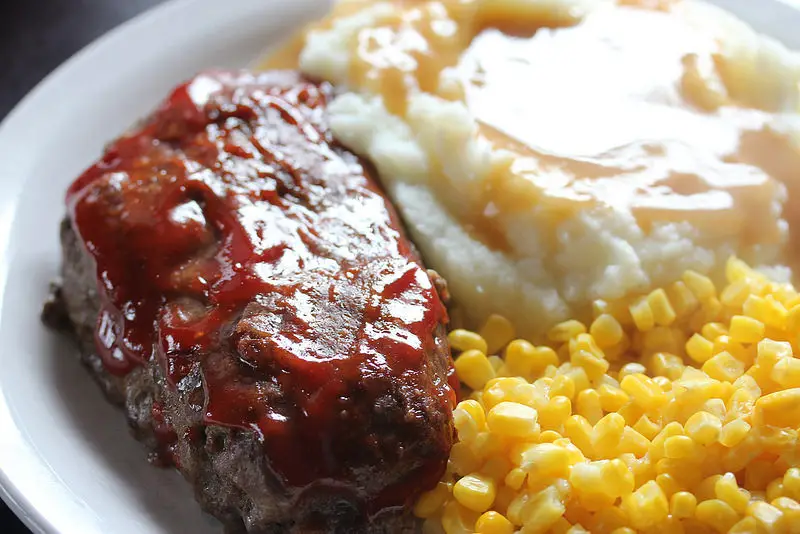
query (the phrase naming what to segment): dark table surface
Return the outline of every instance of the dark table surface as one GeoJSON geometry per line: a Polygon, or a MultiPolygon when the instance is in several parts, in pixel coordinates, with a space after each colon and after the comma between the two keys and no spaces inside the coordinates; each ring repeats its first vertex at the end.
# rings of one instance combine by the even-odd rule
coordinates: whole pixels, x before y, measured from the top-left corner
{"type": "MultiPolygon", "coordinates": [[[[0,36],[0,118],[4,118],[23,97],[44,77],[73,54],[110,29],[150,7],[164,0],[2,0],[0,4],[0,20],[4,22],[0,36]]],[[[28,534],[29,532],[0,501],[0,534],[28,534]]]]}

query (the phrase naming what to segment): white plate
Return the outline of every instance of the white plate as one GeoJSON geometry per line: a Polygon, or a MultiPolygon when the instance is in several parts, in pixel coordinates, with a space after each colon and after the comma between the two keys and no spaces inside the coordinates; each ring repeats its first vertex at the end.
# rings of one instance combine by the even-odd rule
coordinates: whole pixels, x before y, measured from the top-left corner
{"type": "MultiPolygon", "coordinates": [[[[106,404],[64,340],[45,329],[39,321],[40,307],[59,265],[57,230],[63,211],[63,192],[71,180],[99,154],[103,145],[158,103],[171,86],[206,67],[246,65],[296,27],[321,13],[329,2],[324,0],[176,0],[149,12],[100,39],[51,75],[9,115],[0,128],[0,495],[35,532],[92,534],[191,533],[219,533],[218,523],[200,513],[187,486],[176,473],[147,466],[144,449],[129,436],[122,414],[106,404]]],[[[800,12],[779,0],[720,0],[716,1],[793,48],[800,48],[800,12]]]]}

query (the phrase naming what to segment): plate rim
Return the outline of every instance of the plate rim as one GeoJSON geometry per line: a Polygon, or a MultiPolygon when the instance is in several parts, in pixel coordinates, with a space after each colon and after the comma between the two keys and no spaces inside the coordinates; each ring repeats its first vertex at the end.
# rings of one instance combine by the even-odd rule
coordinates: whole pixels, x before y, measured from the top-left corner
{"type": "MultiPolygon", "coordinates": [[[[161,4],[152,6],[130,19],[112,28],[77,51],[43,78],[17,102],[0,123],[0,143],[13,136],[14,128],[31,114],[43,95],[60,85],[60,79],[79,65],[90,62],[116,41],[128,39],[128,35],[143,31],[156,21],[190,9],[196,4],[202,4],[209,0],[168,0],[161,4]]],[[[0,321],[2,321],[5,301],[5,289],[9,281],[11,238],[21,194],[27,181],[26,173],[11,173],[3,177],[4,194],[0,196],[0,321]]],[[[0,459],[0,498],[28,529],[38,534],[61,534],[49,516],[33,503],[28,495],[24,493],[7,472],[6,462],[14,459],[0,459]]],[[[0,389],[0,432],[16,434],[9,439],[19,440],[23,446],[27,445],[14,425],[4,390],[0,389]]],[[[775,6],[784,6],[800,13],[800,0],[773,0],[775,6]]]]}
{"type": "MultiPolygon", "coordinates": [[[[155,20],[169,17],[172,13],[189,10],[193,4],[201,3],[205,0],[168,0],[161,4],[151,6],[135,16],[115,26],[84,46],[51,71],[17,102],[0,123],[0,143],[12,135],[16,125],[31,113],[36,103],[51,86],[58,86],[60,78],[80,64],[92,61],[93,57],[116,40],[124,39],[127,34],[143,30],[155,20]]],[[[3,181],[7,194],[0,197],[0,321],[2,320],[5,289],[8,283],[11,244],[10,240],[20,197],[27,180],[25,174],[12,174],[3,181]]],[[[48,515],[35,505],[7,473],[4,462],[0,458],[0,498],[23,524],[35,534],[61,534],[48,515]]],[[[2,423],[13,423],[5,393],[0,389],[0,430],[9,430],[18,434],[19,428],[7,428],[2,423]]]]}

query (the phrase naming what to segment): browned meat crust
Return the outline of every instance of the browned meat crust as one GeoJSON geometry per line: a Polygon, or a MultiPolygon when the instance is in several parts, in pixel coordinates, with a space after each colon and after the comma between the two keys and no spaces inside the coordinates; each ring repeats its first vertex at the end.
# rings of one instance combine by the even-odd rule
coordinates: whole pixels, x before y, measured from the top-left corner
{"type": "MultiPolygon", "coordinates": [[[[45,320],[68,328],[79,344],[83,361],[111,401],[123,407],[135,436],[152,450],[154,461],[174,464],[194,488],[202,508],[219,518],[230,532],[414,532],[419,526],[407,511],[409,503],[442,475],[452,441],[452,366],[445,335],[446,314],[436,311],[446,290],[436,274],[414,274],[405,294],[376,293],[376,285],[395,269],[417,270],[419,263],[392,210],[369,175],[356,159],[331,141],[322,113],[330,88],[306,82],[293,73],[215,73],[202,76],[179,89],[144,125],[110,147],[104,159],[78,180],[69,195],[70,215],[60,228],[63,251],[62,283],[45,309],[45,320]],[[166,252],[144,245],[141,236],[162,231],[163,211],[177,207],[157,202],[173,194],[177,161],[208,169],[216,194],[230,201],[233,188],[222,191],[219,184],[249,187],[251,176],[223,175],[216,162],[236,160],[271,165],[258,179],[284,191],[277,199],[247,196],[247,206],[287,212],[286,221],[297,223],[293,210],[301,204],[303,221],[316,234],[313,247],[286,236],[285,243],[307,266],[282,277],[276,269],[214,324],[214,342],[165,348],[160,335],[178,315],[184,329],[208,328],[208,317],[220,310],[212,278],[232,260],[224,255],[225,228],[214,221],[208,205],[219,198],[187,196],[201,206],[202,238],[165,263],[161,254],[155,279],[151,257],[166,252]],[[392,354],[373,354],[357,347],[386,339],[362,334],[375,326],[399,329],[392,335],[417,335],[418,351],[392,364],[392,354]],[[119,348],[122,330],[150,324],[148,358],[139,359],[126,348],[124,367],[109,367],[109,351],[119,348]],[[369,241],[330,219],[331,197],[350,214],[378,210],[369,241]],[[428,322],[413,328],[368,306],[376,298],[392,305],[423,306],[428,322]],[[197,82],[218,84],[188,116],[175,94],[189,94],[197,82]],[[307,366],[304,359],[323,361],[322,353],[341,358],[322,385],[308,386],[320,366],[307,366]],[[302,310],[290,304],[301,288],[318,299],[299,331],[295,327],[302,310]],[[339,405],[322,404],[313,420],[309,402],[332,388],[335,382],[339,405]],[[278,411],[285,421],[278,427],[250,413],[265,407],[246,405],[249,401],[278,411]],[[118,340],[104,346],[99,316],[117,317],[110,328],[118,340]],[[122,314],[117,288],[135,293],[137,307],[122,314]],[[281,99],[282,119],[254,96],[266,93],[281,99]],[[309,133],[298,137],[298,121],[322,134],[311,151],[309,133]],[[209,129],[224,140],[207,162],[209,129]],[[298,344],[286,350],[279,342],[288,330],[298,344]],[[315,436],[329,444],[321,459],[316,456],[315,436]],[[158,298],[153,314],[140,321],[148,308],[141,302],[158,298]],[[209,406],[211,394],[225,401],[224,409],[209,406]],[[259,152],[243,154],[242,145],[261,144],[259,152]],[[211,280],[205,290],[194,290],[198,277],[211,280]],[[285,281],[299,277],[303,283],[285,290],[285,281]],[[173,286],[153,290],[166,275],[173,286]],[[356,279],[338,276],[343,269],[358,273],[356,279]],[[275,156],[290,153],[292,168],[275,156]],[[279,427],[289,438],[269,437],[279,427]],[[137,315],[135,325],[119,318],[137,315]],[[332,269],[309,268],[324,262],[332,269]],[[333,416],[342,420],[326,426],[333,416]]],[[[172,242],[186,242],[185,227],[179,227],[172,242]]],[[[280,236],[287,226],[278,224],[266,230],[280,236]]],[[[274,256],[257,258],[259,264],[281,260],[274,256]]]]}

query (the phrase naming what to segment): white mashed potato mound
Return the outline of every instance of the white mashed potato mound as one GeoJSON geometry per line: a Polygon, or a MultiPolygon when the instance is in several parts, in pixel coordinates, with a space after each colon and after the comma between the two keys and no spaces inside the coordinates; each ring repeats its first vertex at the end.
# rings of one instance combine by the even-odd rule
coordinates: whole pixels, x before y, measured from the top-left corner
{"type": "MultiPolygon", "coordinates": [[[[465,316],[467,325],[474,326],[494,312],[511,318],[520,333],[537,340],[554,323],[572,317],[587,317],[595,299],[614,300],[669,284],[688,268],[720,277],[726,260],[734,254],[784,280],[791,275],[782,265],[784,243],[744,244],[734,236],[719,237],[685,222],[654,222],[646,231],[630,212],[599,204],[551,225],[543,224],[537,207],[529,212],[499,214],[500,228],[511,249],[497,251],[467,231],[441,200],[443,193],[470,203],[470,183],[484,179],[494,163],[511,156],[478,138],[476,120],[463,103],[450,101],[425,93],[410,94],[405,118],[389,113],[381,96],[351,85],[349,75],[353,36],[361,29],[373,25],[393,8],[388,4],[375,4],[308,35],[301,57],[301,68],[308,73],[350,88],[330,104],[330,119],[334,133],[343,144],[374,161],[386,190],[402,213],[413,239],[429,265],[441,273],[447,280],[455,302],[465,316]],[[432,161],[438,161],[442,174],[432,173],[432,161]],[[444,188],[431,180],[444,178],[448,182],[444,188]]],[[[797,134],[798,88],[800,61],[780,45],[756,34],[733,16],[700,3],[692,15],[713,23],[713,31],[723,38],[722,43],[734,84],[727,88],[738,100],[777,113],[775,128],[797,134]]],[[[601,3],[569,0],[502,0],[551,13],[556,20],[601,3]]],[[[772,216],[779,220],[786,201],[785,189],[778,188],[771,205],[772,216]]],[[[444,72],[439,83],[447,84],[449,72],[444,72]]],[[[787,223],[780,222],[784,235],[787,223]]]]}

